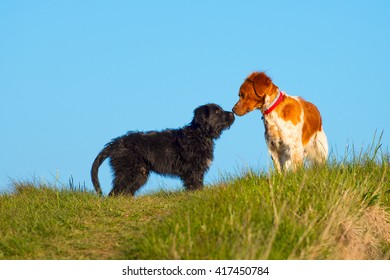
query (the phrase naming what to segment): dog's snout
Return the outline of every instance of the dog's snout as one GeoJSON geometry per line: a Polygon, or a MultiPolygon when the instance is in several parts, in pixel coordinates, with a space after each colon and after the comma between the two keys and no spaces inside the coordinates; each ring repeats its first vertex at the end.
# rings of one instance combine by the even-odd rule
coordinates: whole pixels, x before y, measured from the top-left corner
{"type": "Polygon", "coordinates": [[[238,105],[237,104],[239,103],[235,104],[233,108],[232,107],[232,111],[235,115],[239,115],[237,109],[238,105]]]}
{"type": "Polygon", "coordinates": [[[233,113],[238,116],[242,116],[249,112],[251,110],[245,111],[245,110],[240,103],[237,103],[232,109],[233,113]]]}
{"type": "Polygon", "coordinates": [[[234,113],[232,112],[227,112],[226,119],[230,124],[234,124],[233,123],[235,119],[234,113]]]}

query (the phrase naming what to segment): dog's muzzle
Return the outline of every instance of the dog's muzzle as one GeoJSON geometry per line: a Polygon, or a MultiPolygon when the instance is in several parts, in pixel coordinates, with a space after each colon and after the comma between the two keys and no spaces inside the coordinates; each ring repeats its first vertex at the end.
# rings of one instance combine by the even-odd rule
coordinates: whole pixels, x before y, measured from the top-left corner
{"type": "Polygon", "coordinates": [[[234,123],[235,119],[234,113],[230,112],[226,112],[229,114],[227,114],[227,118],[228,128],[230,128],[230,126],[234,123]]]}

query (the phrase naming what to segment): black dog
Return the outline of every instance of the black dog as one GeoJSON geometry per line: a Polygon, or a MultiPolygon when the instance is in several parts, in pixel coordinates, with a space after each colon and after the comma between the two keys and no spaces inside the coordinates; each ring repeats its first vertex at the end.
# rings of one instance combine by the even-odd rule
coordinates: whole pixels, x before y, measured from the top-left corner
{"type": "Polygon", "coordinates": [[[103,195],[98,180],[98,170],[103,161],[109,157],[111,166],[114,174],[113,187],[109,195],[128,194],[133,195],[141,186],[145,184],[151,171],[164,175],[173,175],[181,178],[187,190],[195,190],[203,187],[203,178],[213,159],[214,139],[218,139],[224,129],[228,129],[234,121],[234,114],[223,110],[217,104],[208,104],[195,108],[194,117],[190,124],[180,129],[148,132],[131,132],[115,139],[106,145],[96,158],[92,166],[91,175],[94,187],[98,194],[103,195]]]}

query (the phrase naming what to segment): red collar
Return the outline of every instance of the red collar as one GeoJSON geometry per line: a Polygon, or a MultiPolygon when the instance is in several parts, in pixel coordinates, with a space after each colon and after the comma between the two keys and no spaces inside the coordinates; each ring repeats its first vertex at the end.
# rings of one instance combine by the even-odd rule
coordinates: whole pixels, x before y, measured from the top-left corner
{"type": "Polygon", "coordinates": [[[266,115],[272,112],[279,104],[280,103],[284,100],[284,95],[280,90],[278,94],[278,95],[271,104],[263,113],[263,115],[266,115]]]}

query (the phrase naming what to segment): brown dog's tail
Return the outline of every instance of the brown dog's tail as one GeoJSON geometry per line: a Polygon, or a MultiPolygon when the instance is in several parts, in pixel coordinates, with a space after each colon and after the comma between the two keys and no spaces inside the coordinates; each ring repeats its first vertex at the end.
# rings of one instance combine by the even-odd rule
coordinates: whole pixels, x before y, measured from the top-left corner
{"type": "Polygon", "coordinates": [[[101,196],[103,195],[100,185],[98,177],[98,170],[103,161],[109,157],[111,152],[110,146],[106,146],[97,156],[94,161],[92,165],[91,172],[91,177],[93,185],[97,193],[101,196]]]}

